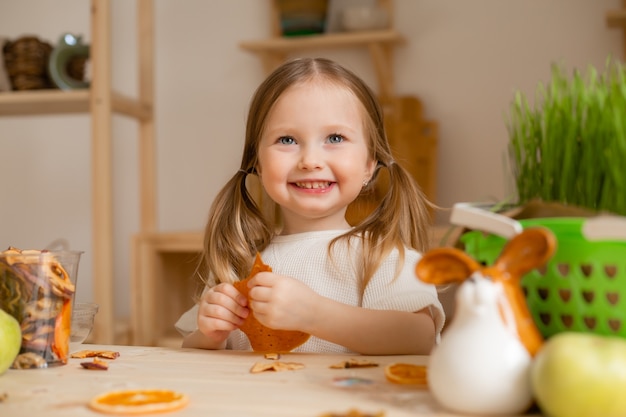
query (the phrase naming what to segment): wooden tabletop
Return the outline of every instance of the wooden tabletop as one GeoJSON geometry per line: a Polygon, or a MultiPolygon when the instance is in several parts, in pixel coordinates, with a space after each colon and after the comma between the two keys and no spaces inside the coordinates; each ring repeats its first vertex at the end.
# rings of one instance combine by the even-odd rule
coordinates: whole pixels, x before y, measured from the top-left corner
{"type": "Polygon", "coordinates": [[[427,390],[388,382],[383,374],[385,365],[395,362],[426,364],[427,356],[358,356],[285,353],[278,360],[282,362],[299,362],[305,365],[304,369],[276,372],[251,373],[250,369],[256,362],[270,362],[260,354],[251,352],[218,351],[172,348],[125,346],[83,345],[79,348],[119,351],[120,355],[117,359],[108,361],[109,369],[105,371],[85,370],[79,364],[92,359],[70,359],[67,365],[45,369],[27,370],[9,370],[0,377],[0,413],[2,417],[25,416],[59,416],[65,417],[102,415],[88,409],[86,405],[91,398],[106,391],[124,389],[171,389],[185,393],[191,398],[186,408],[164,415],[209,417],[218,416],[317,417],[330,412],[340,413],[355,409],[365,413],[384,412],[384,417],[445,415],[427,390]],[[345,361],[351,358],[367,359],[377,362],[379,367],[362,368],[330,369],[331,365],[345,361]]]}

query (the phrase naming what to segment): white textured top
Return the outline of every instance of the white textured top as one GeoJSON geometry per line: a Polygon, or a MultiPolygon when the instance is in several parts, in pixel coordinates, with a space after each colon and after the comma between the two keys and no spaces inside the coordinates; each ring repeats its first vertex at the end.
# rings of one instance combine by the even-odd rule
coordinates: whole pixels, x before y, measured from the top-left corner
{"type": "MultiPolygon", "coordinates": [[[[346,304],[370,309],[408,311],[414,312],[430,306],[435,322],[438,341],[446,317],[434,286],[422,282],[415,276],[415,265],[422,255],[418,252],[409,248],[405,252],[405,261],[399,276],[394,279],[399,254],[396,249],[382,263],[361,294],[359,283],[359,259],[361,251],[360,239],[352,239],[350,246],[342,241],[334,246],[332,259],[328,254],[328,246],[330,241],[346,231],[316,231],[275,237],[272,242],[261,254],[264,263],[270,265],[275,273],[293,277],[303,282],[320,295],[346,304]]],[[[307,342],[294,350],[296,352],[341,353],[351,352],[344,347],[312,336],[307,342]]],[[[182,315],[175,327],[185,336],[197,329],[197,306],[182,315]]],[[[227,345],[228,349],[251,350],[248,339],[239,329],[230,334],[227,345]]]]}

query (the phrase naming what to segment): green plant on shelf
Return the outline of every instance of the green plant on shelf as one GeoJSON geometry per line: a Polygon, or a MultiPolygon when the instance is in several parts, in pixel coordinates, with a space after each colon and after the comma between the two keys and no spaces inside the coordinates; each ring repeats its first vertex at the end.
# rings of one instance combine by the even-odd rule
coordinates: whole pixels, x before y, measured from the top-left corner
{"type": "Polygon", "coordinates": [[[626,74],[623,64],[609,57],[602,72],[590,65],[585,73],[575,69],[569,77],[560,65],[553,64],[549,84],[539,84],[536,93],[536,104],[532,107],[525,95],[518,90],[512,103],[508,122],[510,159],[517,190],[518,203],[523,204],[535,199],[626,215],[626,172],[623,167],[626,162],[626,74]]]}

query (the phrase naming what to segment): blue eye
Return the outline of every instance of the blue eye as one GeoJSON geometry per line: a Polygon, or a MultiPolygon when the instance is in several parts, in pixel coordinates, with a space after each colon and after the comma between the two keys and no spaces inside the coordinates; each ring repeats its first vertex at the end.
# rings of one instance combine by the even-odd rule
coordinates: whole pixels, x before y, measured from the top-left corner
{"type": "Polygon", "coordinates": [[[295,140],[293,137],[285,136],[284,137],[280,137],[278,140],[279,143],[287,145],[296,143],[295,142],[295,140]]]}
{"type": "Polygon", "coordinates": [[[328,141],[331,143],[340,143],[344,141],[344,137],[341,135],[337,134],[333,134],[328,137],[328,141]]]}

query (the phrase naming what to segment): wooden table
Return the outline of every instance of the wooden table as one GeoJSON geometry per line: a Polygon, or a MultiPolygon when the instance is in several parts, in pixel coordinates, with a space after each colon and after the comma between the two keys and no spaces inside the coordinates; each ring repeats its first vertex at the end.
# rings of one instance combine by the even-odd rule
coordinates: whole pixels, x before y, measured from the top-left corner
{"type": "Polygon", "coordinates": [[[291,417],[304,416],[316,417],[326,412],[345,412],[354,408],[364,412],[384,412],[385,417],[434,415],[441,410],[427,390],[386,382],[383,371],[385,365],[394,362],[426,364],[426,356],[399,356],[355,357],[377,361],[381,366],[370,368],[330,369],[330,365],[344,361],[354,357],[343,355],[285,354],[278,360],[300,362],[306,367],[299,370],[253,374],[249,372],[253,363],[269,361],[260,354],[249,352],[225,351],[211,351],[175,348],[124,346],[84,345],[80,348],[120,351],[120,357],[109,362],[109,369],[105,371],[86,370],[80,366],[80,362],[92,359],[70,359],[67,365],[37,370],[9,370],[0,377],[0,413],[2,417],[25,416],[99,416],[85,405],[92,396],[111,390],[149,388],[171,389],[183,392],[190,396],[190,402],[186,408],[166,415],[187,416],[251,416],[291,417]],[[341,378],[364,378],[371,383],[342,386],[347,380],[341,378]]]}

